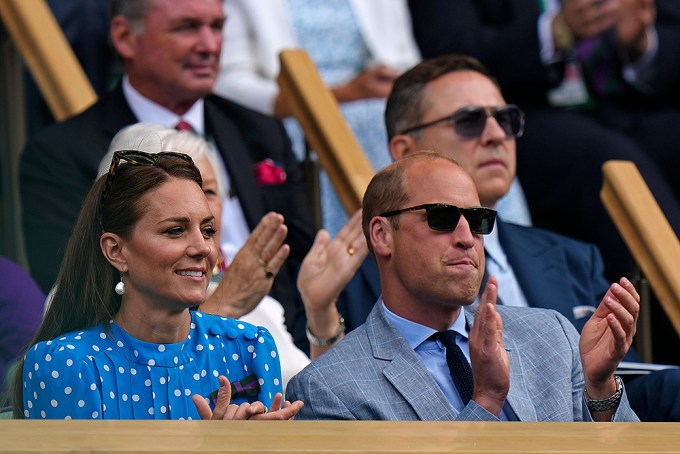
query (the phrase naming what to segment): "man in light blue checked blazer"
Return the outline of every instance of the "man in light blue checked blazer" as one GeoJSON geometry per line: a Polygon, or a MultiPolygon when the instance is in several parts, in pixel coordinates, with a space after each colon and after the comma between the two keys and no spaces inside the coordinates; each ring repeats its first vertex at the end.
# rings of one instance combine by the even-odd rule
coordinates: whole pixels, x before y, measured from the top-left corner
{"type": "Polygon", "coordinates": [[[621,381],[613,373],[633,341],[640,297],[627,279],[612,285],[580,336],[571,323],[557,312],[543,309],[496,306],[497,280],[490,276],[480,303],[473,305],[484,275],[483,235],[492,229],[495,212],[481,207],[474,183],[467,173],[450,159],[433,153],[415,153],[383,169],[374,177],[365,194],[363,206],[363,227],[370,249],[378,265],[383,292],[364,325],[348,334],[342,341],[294,377],[287,387],[287,399],[305,401],[298,419],[589,421],[638,421],[630,407],[621,381]],[[471,365],[474,386],[471,399],[467,402],[455,385],[446,360],[446,349],[440,341],[429,338],[434,332],[455,330],[455,341],[471,365]]]}

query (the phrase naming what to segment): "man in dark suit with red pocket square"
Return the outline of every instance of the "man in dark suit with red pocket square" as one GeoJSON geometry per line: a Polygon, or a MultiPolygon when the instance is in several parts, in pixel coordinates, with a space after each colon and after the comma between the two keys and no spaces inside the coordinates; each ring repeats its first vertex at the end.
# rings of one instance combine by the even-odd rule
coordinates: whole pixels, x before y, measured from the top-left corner
{"type": "Polygon", "coordinates": [[[125,74],[121,83],[81,114],[41,131],[28,142],[21,159],[20,176],[25,244],[32,274],[43,290],[49,291],[56,277],[65,245],[75,222],[83,198],[96,177],[99,162],[106,152],[113,136],[123,127],[141,121],[173,126],[180,121],[187,121],[194,132],[201,134],[214,144],[224,165],[239,214],[248,231],[252,230],[267,212],[274,211],[283,215],[288,229],[287,242],[291,248],[289,259],[275,278],[271,294],[284,305],[288,327],[296,314],[295,276],[302,260],[313,242],[314,230],[306,199],[301,173],[284,129],[278,121],[211,94],[219,66],[224,14],[220,0],[113,0],[111,12],[111,40],[122,61],[125,74]]]}

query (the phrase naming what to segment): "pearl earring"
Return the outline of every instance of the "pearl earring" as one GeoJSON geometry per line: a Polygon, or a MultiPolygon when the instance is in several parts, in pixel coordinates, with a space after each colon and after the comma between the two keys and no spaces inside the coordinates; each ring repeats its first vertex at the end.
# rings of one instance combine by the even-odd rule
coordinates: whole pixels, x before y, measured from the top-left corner
{"type": "Polygon", "coordinates": [[[122,296],[125,292],[125,285],[122,279],[122,274],[121,272],[120,282],[117,283],[114,289],[114,290],[117,294],[122,296]]]}

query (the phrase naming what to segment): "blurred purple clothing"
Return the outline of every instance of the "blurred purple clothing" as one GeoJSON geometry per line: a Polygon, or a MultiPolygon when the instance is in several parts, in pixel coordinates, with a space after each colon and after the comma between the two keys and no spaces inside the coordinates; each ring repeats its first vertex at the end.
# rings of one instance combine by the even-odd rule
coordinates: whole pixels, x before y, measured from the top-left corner
{"type": "Polygon", "coordinates": [[[5,258],[0,257],[0,379],[1,389],[5,390],[5,380],[8,367],[22,354],[24,349],[32,339],[43,318],[45,296],[28,274],[23,268],[5,258]]]}

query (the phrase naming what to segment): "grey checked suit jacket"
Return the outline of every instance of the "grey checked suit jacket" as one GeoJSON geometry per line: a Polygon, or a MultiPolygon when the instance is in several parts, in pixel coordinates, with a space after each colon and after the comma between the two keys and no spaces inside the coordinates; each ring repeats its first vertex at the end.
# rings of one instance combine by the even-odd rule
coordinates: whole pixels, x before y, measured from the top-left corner
{"type": "MultiPolygon", "coordinates": [[[[492,421],[498,419],[471,400],[460,414],[450,405],[441,390],[416,353],[408,345],[405,340],[387,320],[380,302],[374,306],[365,324],[350,333],[336,346],[314,361],[290,381],[287,388],[287,400],[303,400],[305,405],[296,419],[420,420],[449,420],[492,421]]],[[[531,308],[503,307],[497,308],[503,319],[504,343],[510,359],[510,389],[506,400],[521,421],[590,421],[591,417],[585,405],[582,392],[584,384],[578,348],[578,333],[568,320],[555,311],[531,308]]],[[[635,413],[631,410],[625,393],[615,416],[614,421],[638,421],[635,413]]],[[[476,306],[464,309],[467,321],[472,326],[476,306]]]]}

